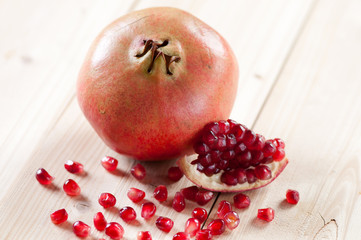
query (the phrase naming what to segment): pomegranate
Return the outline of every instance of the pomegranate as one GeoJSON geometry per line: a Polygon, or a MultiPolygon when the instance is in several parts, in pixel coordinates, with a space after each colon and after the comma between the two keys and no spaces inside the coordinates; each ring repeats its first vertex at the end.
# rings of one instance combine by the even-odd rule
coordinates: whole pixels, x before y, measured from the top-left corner
{"type": "Polygon", "coordinates": [[[176,193],[173,200],[172,205],[173,209],[174,209],[178,212],[182,212],[185,208],[185,201],[184,197],[181,192],[176,192],[176,193]]]}
{"type": "Polygon", "coordinates": [[[156,223],[157,228],[167,233],[172,229],[174,224],[173,220],[172,220],[169,218],[160,216],[160,217],[157,218],[156,223]]]}
{"type": "Polygon", "coordinates": [[[201,224],[199,220],[195,218],[189,218],[186,222],[185,227],[185,231],[184,231],[187,235],[188,233],[190,237],[194,237],[199,230],[200,230],[201,224]]]}
{"type": "Polygon", "coordinates": [[[192,217],[198,219],[200,223],[202,223],[206,220],[208,215],[206,210],[203,208],[198,208],[200,207],[196,208],[192,211],[192,217]]]}
{"type": "Polygon", "coordinates": [[[93,218],[93,222],[95,227],[98,231],[102,231],[106,228],[107,222],[104,216],[101,212],[97,212],[93,218]]]}
{"type": "Polygon", "coordinates": [[[44,185],[48,185],[51,184],[54,179],[54,177],[53,177],[43,168],[39,168],[36,173],[36,178],[40,184],[44,185]]]}
{"type": "Polygon", "coordinates": [[[176,182],[180,180],[183,176],[183,174],[181,170],[177,166],[175,167],[170,167],[168,170],[168,179],[170,179],[172,181],[176,182]]]}
{"type": "Polygon", "coordinates": [[[241,124],[229,119],[216,122],[211,122],[206,125],[201,132],[194,146],[195,155],[182,157],[177,163],[187,178],[197,185],[212,191],[227,192],[239,192],[262,187],[270,183],[281,173],[288,163],[288,159],[285,157],[284,142],[278,138],[267,140],[261,135],[255,133],[241,124]]]}
{"type": "Polygon", "coordinates": [[[156,211],[156,206],[151,202],[147,202],[143,204],[142,203],[141,210],[141,216],[145,219],[149,219],[154,216],[154,215],[156,211]]]}
{"type": "Polygon", "coordinates": [[[127,193],[128,198],[135,203],[137,203],[144,199],[145,195],[145,192],[139,189],[135,188],[130,188],[127,193]]]}
{"type": "Polygon", "coordinates": [[[119,214],[122,219],[126,222],[128,222],[132,221],[136,219],[136,213],[134,209],[131,207],[127,206],[120,209],[119,214]]]}
{"type": "Polygon", "coordinates": [[[223,219],[224,219],[224,217],[228,212],[232,211],[232,208],[231,203],[225,200],[223,200],[219,203],[217,213],[218,218],[223,219]]]}
{"type": "Polygon", "coordinates": [[[250,203],[250,198],[246,195],[242,193],[240,193],[238,194],[233,197],[234,201],[234,203],[235,207],[240,209],[249,207],[250,203]]]}
{"type": "Polygon", "coordinates": [[[227,227],[228,228],[232,230],[236,228],[239,224],[240,223],[240,219],[237,213],[233,211],[229,211],[231,212],[226,213],[223,219],[224,219],[225,223],[227,227]]]}
{"type": "Polygon", "coordinates": [[[70,196],[76,196],[80,195],[81,191],[80,187],[79,186],[74,180],[70,179],[67,179],[63,185],[63,189],[66,194],[70,196]]]}
{"type": "Polygon", "coordinates": [[[156,187],[153,194],[154,198],[160,202],[162,202],[166,201],[168,196],[168,192],[166,186],[164,185],[158,185],[160,186],[156,187]]]}
{"type": "Polygon", "coordinates": [[[208,224],[207,229],[209,229],[212,235],[220,235],[224,232],[226,228],[225,227],[225,221],[221,219],[215,219],[208,224]]]}
{"type": "Polygon", "coordinates": [[[102,158],[101,163],[104,168],[110,172],[115,171],[117,167],[118,163],[118,160],[114,158],[109,156],[106,156],[102,158]]]}
{"type": "Polygon", "coordinates": [[[81,221],[76,221],[73,225],[73,230],[74,234],[80,238],[85,238],[89,236],[91,229],[91,227],[83,222],[81,221]]]}
{"type": "Polygon", "coordinates": [[[105,208],[109,208],[114,206],[116,204],[116,200],[115,196],[110,193],[101,193],[98,199],[99,204],[105,208]]]}
{"type": "Polygon", "coordinates": [[[274,210],[271,208],[267,208],[263,209],[258,209],[258,213],[257,216],[258,218],[268,222],[271,222],[274,218],[274,210]]]}
{"type": "Polygon", "coordinates": [[[84,168],[83,164],[71,160],[67,160],[64,165],[65,168],[68,172],[76,174],[83,173],[84,170],[82,169],[84,168]]]}
{"type": "Polygon", "coordinates": [[[51,213],[50,217],[52,222],[55,224],[59,224],[64,222],[67,221],[68,217],[68,214],[66,210],[65,209],[61,209],[56,211],[52,213],[51,213]]]}
{"type": "Polygon", "coordinates": [[[107,224],[105,230],[105,234],[109,236],[112,239],[117,240],[122,239],[124,234],[124,230],[122,226],[119,223],[115,222],[111,222],[107,224]]]}
{"type": "Polygon", "coordinates": [[[298,191],[289,189],[288,191],[287,189],[286,196],[286,201],[291,204],[297,204],[299,200],[299,193],[298,191]]]}
{"type": "Polygon", "coordinates": [[[77,96],[80,107],[91,125],[108,146],[119,153],[128,155],[140,160],[162,160],[174,158],[190,152],[196,135],[206,123],[215,119],[223,119],[229,116],[236,96],[238,76],[238,68],[235,56],[224,38],[209,26],[189,13],[173,8],[160,7],[141,10],[122,16],[104,29],[94,41],[85,59],[80,71],[77,84],[77,96]]]}

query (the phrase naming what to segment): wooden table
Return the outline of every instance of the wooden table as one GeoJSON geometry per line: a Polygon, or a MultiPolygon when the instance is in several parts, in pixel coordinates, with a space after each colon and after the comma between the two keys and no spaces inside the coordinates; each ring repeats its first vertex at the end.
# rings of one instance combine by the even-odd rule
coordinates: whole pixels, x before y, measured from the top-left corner
{"type": "MultiPolygon", "coordinates": [[[[170,185],[165,179],[165,172],[175,162],[147,163],[148,177],[145,182],[138,182],[128,174],[135,161],[115,153],[105,146],[90,127],[79,109],[75,96],[75,84],[78,71],[89,45],[99,31],[111,21],[127,12],[152,6],[173,6],[189,11],[219,31],[228,41],[237,55],[240,68],[239,89],[232,117],[268,137],[280,137],[286,140],[286,149],[290,162],[282,175],[268,187],[247,192],[253,202],[247,210],[237,210],[241,218],[241,225],[232,232],[227,230],[219,239],[361,239],[360,163],[361,159],[361,0],[275,0],[212,1],[98,0],[30,0],[0,0],[0,7],[0,187],[0,239],[76,239],[70,228],[73,221],[80,220],[92,225],[93,213],[103,210],[96,200],[101,191],[114,193],[118,199],[117,208],[129,205],[134,206],[139,215],[140,206],[132,203],[125,195],[129,187],[137,187],[146,191],[148,199],[154,201],[152,197],[154,186],[167,182],[170,197],[164,204],[158,204],[157,216],[168,216],[176,222],[170,234],[164,234],[154,226],[155,218],[147,222],[138,217],[139,224],[125,224],[115,211],[104,211],[108,221],[118,221],[125,227],[125,239],[134,239],[138,230],[150,230],[154,239],[171,239],[176,232],[181,231],[195,204],[188,202],[185,210],[179,214],[170,207],[172,197],[178,189],[192,184],[186,179],[170,185]],[[82,188],[82,198],[69,198],[62,192],[61,187],[66,178],[74,178],[82,188]],[[38,167],[44,167],[56,177],[53,188],[45,188],[36,182],[34,175],[38,167]],[[109,174],[99,165],[103,155],[112,155],[120,160],[119,174],[109,174]],[[56,227],[50,222],[49,213],[64,206],[69,211],[69,222],[56,227]],[[74,176],[64,170],[63,164],[68,158],[85,164],[86,176],[74,176]],[[273,222],[265,223],[255,218],[257,208],[274,207],[276,214],[273,222]],[[288,188],[299,190],[301,199],[295,207],[284,203],[285,193],[288,188]]],[[[208,222],[215,217],[215,208],[220,200],[232,200],[234,194],[219,194],[217,199],[205,206],[210,214],[208,222]]],[[[91,240],[106,236],[93,229],[91,240]]]]}

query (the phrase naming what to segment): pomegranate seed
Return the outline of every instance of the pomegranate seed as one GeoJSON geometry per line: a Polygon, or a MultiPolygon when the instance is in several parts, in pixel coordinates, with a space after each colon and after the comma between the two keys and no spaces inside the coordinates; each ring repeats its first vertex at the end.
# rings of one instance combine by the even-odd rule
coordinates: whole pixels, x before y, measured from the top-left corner
{"type": "Polygon", "coordinates": [[[146,170],[145,170],[144,166],[143,166],[139,163],[137,164],[131,169],[131,173],[137,180],[141,180],[145,178],[146,174],[146,170]]]}
{"type": "Polygon", "coordinates": [[[77,236],[81,238],[85,238],[89,235],[91,228],[90,226],[81,221],[76,221],[73,225],[73,231],[75,234],[77,236]]]}
{"type": "Polygon", "coordinates": [[[126,222],[128,222],[132,221],[136,219],[136,213],[134,209],[131,207],[127,206],[120,209],[119,214],[122,219],[126,222]]]}
{"type": "Polygon", "coordinates": [[[139,231],[137,235],[137,240],[152,240],[152,239],[151,235],[149,231],[139,231]]]}
{"type": "Polygon", "coordinates": [[[80,187],[79,186],[74,180],[70,179],[69,179],[67,180],[66,180],[63,186],[63,189],[67,195],[71,196],[75,196],[80,195],[81,191],[80,187]]]}
{"type": "Polygon", "coordinates": [[[179,167],[170,167],[168,170],[168,178],[172,181],[176,182],[180,180],[183,176],[183,172],[181,171],[179,167]]]}
{"type": "Polygon", "coordinates": [[[218,141],[218,138],[213,131],[210,131],[203,135],[202,139],[204,143],[208,146],[212,148],[218,141]]]}
{"type": "Polygon", "coordinates": [[[199,231],[198,231],[196,235],[196,240],[211,240],[213,236],[212,235],[210,230],[208,229],[204,229],[199,231]]]}
{"type": "Polygon", "coordinates": [[[203,190],[201,190],[197,192],[195,199],[198,204],[202,206],[206,204],[210,201],[212,200],[214,194],[212,193],[214,192],[203,190]]]}
{"type": "Polygon", "coordinates": [[[225,230],[225,224],[224,220],[220,219],[216,219],[212,221],[211,221],[207,227],[207,229],[209,229],[210,230],[212,235],[221,235],[225,230]]]}
{"type": "Polygon", "coordinates": [[[285,144],[283,140],[279,138],[275,138],[274,141],[276,147],[285,148],[285,144]]]}
{"type": "Polygon", "coordinates": [[[228,121],[222,120],[220,121],[218,121],[219,128],[219,130],[220,128],[219,133],[223,134],[227,134],[229,132],[230,128],[230,123],[228,121]]]}
{"type": "Polygon", "coordinates": [[[127,193],[128,198],[135,203],[137,203],[144,199],[145,195],[145,192],[136,188],[130,188],[127,193]]]}
{"type": "Polygon", "coordinates": [[[264,209],[258,209],[258,214],[257,216],[258,218],[268,222],[271,222],[274,218],[274,210],[271,208],[268,208],[264,209]]]}
{"type": "Polygon", "coordinates": [[[184,197],[180,192],[176,192],[175,196],[174,197],[172,205],[173,209],[174,209],[178,212],[180,212],[184,210],[185,208],[185,201],[184,197]]]}
{"type": "Polygon", "coordinates": [[[39,168],[36,173],[36,178],[40,184],[44,185],[48,185],[51,184],[54,179],[44,168],[39,168]]]}
{"type": "Polygon", "coordinates": [[[158,185],[160,186],[156,187],[153,194],[155,199],[159,201],[159,202],[163,202],[167,200],[168,192],[166,186],[162,185],[158,185]]]}
{"type": "Polygon", "coordinates": [[[105,230],[105,234],[109,236],[110,238],[115,240],[122,239],[124,234],[124,230],[122,226],[119,223],[115,222],[111,222],[107,224],[105,230]]]}
{"type": "Polygon", "coordinates": [[[156,206],[151,202],[147,202],[143,204],[142,203],[141,212],[141,216],[145,219],[149,219],[154,216],[154,215],[156,211],[156,206]]]}
{"type": "Polygon", "coordinates": [[[171,219],[166,217],[161,217],[160,215],[156,221],[156,225],[160,230],[168,233],[173,227],[174,223],[171,219]]]}
{"type": "Polygon", "coordinates": [[[98,200],[99,204],[105,208],[109,208],[114,206],[116,204],[116,200],[115,196],[109,193],[103,193],[99,196],[98,200]]]}
{"type": "Polygon", "coordinates": [[[269,167],[265,165],[260,165],[255,168],[255,175],[258,179],[265,180],[270,179],[272,177],[272,173],[269,167]]]}
{"type": "Polygon", "coordinates": [[[299,200],[299,192],[295,190],[289,190],[291,189],[287,190],[286,197],[287,202],[291,204],[297,204],[299,200]]]}
{"type": "Polygon", "coordinates": [[[261,134],[256,134],[256,137],[254,142],[251,148],[255,150],[260,150],[258,151],[262,150],[265,144],[265,140],[266,141],[264,137],[265,136],[259,135],[261,134]]]}
{"type": "Polygon", "coordinates": [[[192,186],[185,188],[181,189],[181,192],[185,199],[193,201],[195,201],[196,197],[197,192],[198,194],[199,188],[196,186],[192,186]]]}
{"type": "Polygon", "coordinates": [[[228,171],[226,171],[222,173],[221,178],[221,182],[225,183],[225,184],[233,186],[234,185],[238,184],[238,180],[235,175],[234,175],[230,172],[228,171]]]}
{"type": "Polygon", "coordinates": [[[240,193],[238,194],[233,197],[234,201],[234,204],[236,208],[240,209],[249,207],[250,203],[250,199],[247,195],[240,193]]]}
{"type": "Polygon", "coordinates": [[[118,160],[117,160],[114,158],[109,156],[105,156],[101,161],[102,166],[108,171],[111,172],[115,170],[116,170],[118,164],[118,160]]]}
{"type": "Polygon", "coordinates": [[[172,240],[188,240],[191,239],[187,236],[189,235],[183,232],[179,232],[177,233],[173,236],[172,240]]]}
{"type": "Polygon", "coordinates": [[[65,209],[61,209],[56,211],[52,213],[51,213],[50,217],[52,222],[55,224],[59,224],[64,222],[67,221],[68,217],[68,214],[65,209]]]}
{"type": "Polygon", "coordinates": [[[200,223],[202,223],[206,220],[208,215],[206,210],[203,208],[198,208],[200,207],[196,208],[195,208],[192,213],[192,217],[198,219],[200,223]]]}
{"type": "Polygon", "coordinates": [[[219,204],[217,212],[217,216],[221,219],[223,219],[226,213],[230,212],[231,210],[232,212],[232,207],[230,202],[223,200],[219,203],[219,204]]]}
{"type": "Polygon", "coordinates": [[[186,221],[185,228],[185,232],[187,235],[188,233],[190,237],[194,237],[196,234],[200,229],[201,225],[198,219],[194,218],[190,218],[186,221]]]}
{"type": "Polygon", "coordinates": [[[102,231],[106,228],[107,222],[104,216],[101,212],[97,212],[99,213],[96,213],[93,219],[94,224],[95,228],[99,231],[102,231]]]}
{"type": "Polygon", "coordinates": [[[254,143],[256,140],[256,135],[252,130],[248,129],[248,131],[247,129],[243,138],[243,140],[244,144],[248,147],[246,148],[251,148],[254,143]]]}
{"type": "Polygon", "coordinates": [[[197,154],[203,155],[207,154],[210,150],[208,146],[204,143],[197,143],[196,145],[195,143],[194,149],[197,154]]]}
{"type": "Polygon", "coordinates": [[[233,211],[231,211],[226,214],[225,213],[224,220],[226,225],[228,229],[232,230],[236,228],[239,224],[240,223],[240,219],[237,213],[233,211]]]}
{"type": "Polygon", "coordinates": [[[234,172],[234,176],[235,176],[239,184],[243,184],[243,183],[247,182],[246,170],[245,172],[245,170],[241,168],[237,168],[234,172]]]}
{"type": "Polygon", "coordinates": [[[277,148],[275,153],[274,153],[272,157],[273,157],[274,161],[280,161],[285,157],[285,153],[284,149],[280,148],[277,148]]]}
{"type": "Polygon", "coordinates": [[[257,180],[254,169],[248,169],[244,172],[246,172],[246,175],[248,183],[253,183],[257,180]]]}
{"type": "Polygon", "coordinates": [[[262,151],[264,155],[264,157],[268,157],[273,155],[276,151],[276,148],[272,142],[273,141],[267,140],[265,143],[264,147],[263,147],[262,151]]]}
{"type": "Polygon", "coordinates": [[[76,174],[84,172],[83,171],[83,164],[71,160],[67,160],[64,165],[65,168],[68,172],[76,174]]]}

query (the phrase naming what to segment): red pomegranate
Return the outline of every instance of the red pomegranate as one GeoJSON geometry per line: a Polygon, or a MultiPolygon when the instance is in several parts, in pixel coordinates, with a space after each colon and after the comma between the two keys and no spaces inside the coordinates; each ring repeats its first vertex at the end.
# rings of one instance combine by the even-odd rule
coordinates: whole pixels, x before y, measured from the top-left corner
{"type": "Polygon", "coordinates": [[[86,117],[97,133],[109,147],[120,153],[128,155],[140,160],[161,160],[174,158],[190,152],[196,135],[207,122],[224,119],[229,116],[236,96],[238,76],[238,68],[236,59],[230,47],[220,34],[203,22],[192,15],[179,9],[162,7],[145,9],[128,14],[118,19],[105,28],[94,41],[87,55],[80,71],[77,86],[77,95],[80,106],[86,117]]]}

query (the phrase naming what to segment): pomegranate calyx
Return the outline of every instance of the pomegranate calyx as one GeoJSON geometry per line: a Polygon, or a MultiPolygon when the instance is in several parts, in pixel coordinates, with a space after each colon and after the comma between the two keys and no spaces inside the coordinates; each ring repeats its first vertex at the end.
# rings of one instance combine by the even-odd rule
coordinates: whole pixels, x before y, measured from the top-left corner
{"type": "Polygon", "coordinates": [[[173,74],[169,69],[169,67],[172,62],[176,62],[180,61],[181,58],[178,56],[171,56],[166,54],[159,50],[159,48],[163,47],[168,45],[169,41],[167,40],[163,41],[163,43],[158,43],[152,40],[143,40],[144,44],[144,49],[142,53],[136,55],[135,57],[139,58],[144,56],[148,51],[151,51],[151,62],[148,68],[148,73],[150,73],[151,72],[155,61],[158,57],[162,57],[165,62],[167,74],[169,75],[173,75],[173,74]]]}

